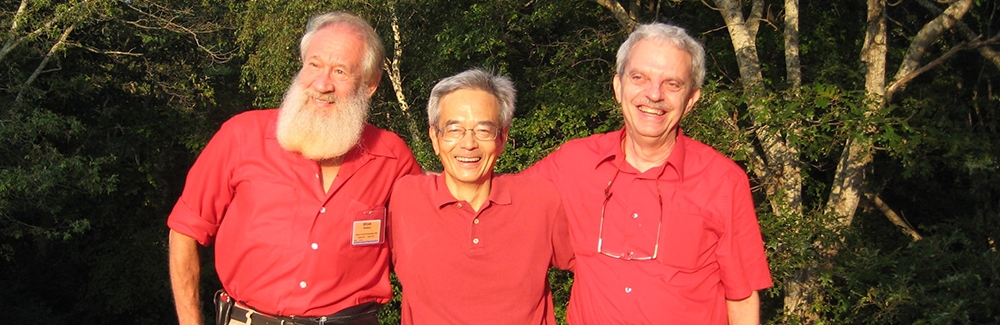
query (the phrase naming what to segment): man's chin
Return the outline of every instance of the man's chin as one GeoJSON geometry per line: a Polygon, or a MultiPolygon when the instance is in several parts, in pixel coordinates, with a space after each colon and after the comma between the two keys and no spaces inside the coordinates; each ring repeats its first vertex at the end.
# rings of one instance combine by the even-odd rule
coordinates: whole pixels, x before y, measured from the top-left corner
{"type": "Polygon", "coordinates": [[[301,106],[300,111],[303,113],[311,115],[317,118],[322,118],[330,115],[330,113],[336,105],[323,103],[323,104],[318,103],[314,100],[308,100],[301,106]]]}

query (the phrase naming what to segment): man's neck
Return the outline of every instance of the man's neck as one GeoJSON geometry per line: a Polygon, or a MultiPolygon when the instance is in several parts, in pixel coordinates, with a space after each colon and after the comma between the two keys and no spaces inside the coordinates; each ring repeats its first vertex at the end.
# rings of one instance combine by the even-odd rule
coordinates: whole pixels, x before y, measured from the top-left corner
{"type": "Polygon", "coordinates": [[[474,211],[478,211],[485,204],[488,199],[490,194],[492,176],[480,184],[473,184],[454,181],[445,176],[442,177],[445,177],[445,183],[452,196],[461,201],[467,202],[474,211]]]}
{"type": "Polygon", "coordinates": [[[677,140],[677,133],[673,132],[665,137],[653,139],[640,137],[633,137],[627,133],[622,142],[623,150],[626,161],[640,172],[644,172],[652,168],[665,164],[673,150],[677,140]]]}
{"type": "Polygon", "coordinates": [[[329,193],[330,190],[339,172],[339,170],[343,162],[343,156],[317,161],[318,165],[320,166],[321,172],[320,176],[323,187],[325,193],[329,193]]]}

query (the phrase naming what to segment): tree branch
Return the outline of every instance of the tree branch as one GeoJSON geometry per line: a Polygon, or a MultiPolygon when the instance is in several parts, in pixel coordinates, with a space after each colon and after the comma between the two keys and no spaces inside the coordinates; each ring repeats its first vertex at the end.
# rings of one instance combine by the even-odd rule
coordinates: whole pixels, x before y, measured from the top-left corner
{"type": "Polygon", "coordinates": [[[12,25],[9,32],[10,35],[14,35],[19,27],[18,23],[27,5],[27,0],[22,0],[17,10],[12,18],[12,25]]]}
{"type": "Polygon", "coordinates": [[[136,53],[129,51],[123,51],[105,50],[99,49],[81,44],[76,42],[67,42],[66,45],[67,46],[83,49],[93,53],[109,55],[113,55],[134,56],[134,57],[143,56],[143,53],[136,53]]]}
{"type": "MultiPolygon", "coordinates": [[[[144,29],[165,29],[171,31],[190,35],[197,48],[208,54],[213,60],[219,63],[225,63],[232,59],[233,51],[224,52],[215,50],[203,44],[199,36],[202,34],[213,32],[222,28],[212,24],[213,28],[205,29],[194,29],[184,25],[175,22],[176,17],[166,17],[156,13],[148,12],[137,7],[132,2],[126,1],[124,3],[133,10],[149,18],[160,26],[149,26],[142,23],[142,21],[125,21],[129,24],[144,29]]],[[[161,11],[171,11],[171,9],[152,3],[146,3],[161,11]]]]}
{"type": "MultiPolygon", "coordinates": [[[[993,64],[996,68],[1000,69],[1000,52],[992,49],[986,46],[983,46],[978,48],[979,53],[993,64]]],[[[982,35],[973,32],[969,26],[959,19],[954,26],[961,35],[966,38],[967,41],[974,41],[982,35]]],[[[918,3],[936,15],[941,15],[944,11],[927,0],[917,0],[918,3]]]]}
{"type": "Polygon", "coordinates": [[[918,233],[901,215],[897,213],[890,207],[876,194],[865,191],[865,197],[868,202],[885,215],[889,220],[891,222],[901,228],[902,231],[911,237],[913,241],[918,241],[924,238],[918,233]]]}
{"type": "Polygon", "coordinates": [[[752,0],[751,9],[746,21],[747,29],[749,35],[752,42],[756,44],[756,39],[759,29],[761,20],[763,20],[764,2],[763,0],[752,0]]]}
{"type": "MultiPolygon", "coordinates": [[[[943,32],[949,29],[966,14],[971,6],[972,0],[958,0],[951,3],[948,8],[934,19],[924,25],[921,29],[914,37],[894,78],[893,79],[897,80],[903,76],[908,75],[918,67],[922,58],[931,44],[938,39],[943,32]]],[[[906,84],[899,84],[901,87],[906,84]]]]}
{"type": "Polygon", "coordinates": [[[886,95],[887,100],[890,100],[895,93],[903,88],[905,84],[914,79],[918,76],[942,64],[961,51],[972,48],[979,48],[1000,42],[1000,34],[998,34],[983,42],[977,39],[970,42],[961,43],[927,64],[913,71],[893,82],[888,88],[886,95]]]}
{"type": "Polygon", "coordinates": [[[38,28],[26,35],[19,37],[14,37],[12,32],[11,38],[4,44],[3,48],[0,48],[0,62],[15,48],[24,40],[34,37],[38,35],[52,27],[62,16],[56,16],[38,28]]]}
{"type": "Polygon", "coordinates": [[[619,2],[615,0],[592,0],[600,5],[610,10],[621,25],[629,34],[637,27],[637,21],[635,15],[625,10],[619,2]]]}
{"type": "Polygon", "coordinates": [[[44,58],[25,82],[15,99],[15,102],[21,102],[23,96],[37,77],[41,74],[48,62],[51,58],[67,40],[69,35],[76,26],[72,25],[64,30],[59,40],[52,45],[44,58]]]}

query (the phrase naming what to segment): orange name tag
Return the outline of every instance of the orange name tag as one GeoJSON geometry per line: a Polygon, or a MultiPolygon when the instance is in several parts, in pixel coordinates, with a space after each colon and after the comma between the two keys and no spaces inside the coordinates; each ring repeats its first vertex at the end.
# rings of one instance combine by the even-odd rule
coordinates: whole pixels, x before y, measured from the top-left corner
{"type": "Polygon", "coordinates": [[[352,236],[352,245],[371,245],[380,243],[382,236],[382,220],[374,219],[376,220],[364,220],[354,221],[352,236]]]}

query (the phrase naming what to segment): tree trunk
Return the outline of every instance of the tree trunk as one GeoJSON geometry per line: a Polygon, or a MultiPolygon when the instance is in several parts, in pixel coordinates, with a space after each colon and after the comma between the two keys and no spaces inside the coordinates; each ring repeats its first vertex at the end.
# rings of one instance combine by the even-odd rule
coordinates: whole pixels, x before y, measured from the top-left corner
{"type": "Polygon", "coordinates": [[[404,92],[401,74],[401,62],[403,55],[401,38],[396,7],[396,2],[388,3],[390,13],[392,34],[393,38],[393,57],[387,57],[384,66],[393,88],[395,95],[405,119],[410,139],[414,147],[420,147],[424,142],[425,133],[421,131],[411,113],[409,105],[404,92]]]}
{"type": "Polygon", "coordinates": [[[798,0],[785,0],[784,32],[786,73],[787,82],[792,90],[792,92],[797,94],[802,83],[800,59],[800,50],[799,9],[798,0]]]}
{"type": "Polygon", "coordinates": [[[625,31],[631,33],[638,25],[638,23],[634,13],[627,10],[623,7],[619,1],[613,0],[592,0],[600,5],[610,10],[625,31]]]}
{"type": "MultiPolygon", "coordinates": [[[[785,321],[792,317],[812,323],[820,317],[808,307],[817,299],[817,295],[820,290],[816,281],[812,267],[807,267],[796,271],[794,275],[783,280],[786,290],[783,302],[783,311],[785,321]]],[[[793,102],[799,95],[802,82],[800,58],[799,17],[799,0],[785,0],[784,7],[784,29],[783,33],[785,45],[786,82],[789,86],[789,102],[793,102]]],[[[801,168],[798,160],[799,156],[798,147],[789,146],[788,157],[782,166],[787,178],[793,178],[785,182],[786,191],[798,193],[802,192],[801,168]]],[[[784,218],[801,218],[803,209],[801,199],[795,202],[790,202],[786,208],[791,211],[790,215],[786,214],[784,218]]],[[[796,128],[792,127],[788,132],[797,132],[796,128]]],[[[801,194],[797,197],[801,198],[801,194]]]]}
{"type": "Polygon", "coordinates": [[[748,103],[754,125],[755,135],[761,144],[762,152],[755,155],[766,165],[762,167],[754,167],[754,175],[760,178],[772,209],[778,216],[800,216],[802,211],[801,188],[801,168],[798,163],[799,157],[798,150],[788,145],[777,128],[756,121],[755,116],[768,115],[770,109],[759,100],[765,92],[761,67],[756,48],[754,31],[743,18],[740,0],[715,0],[716,4],[727,25],[739,65],[742,83],[749,99],[748,103]]]}

